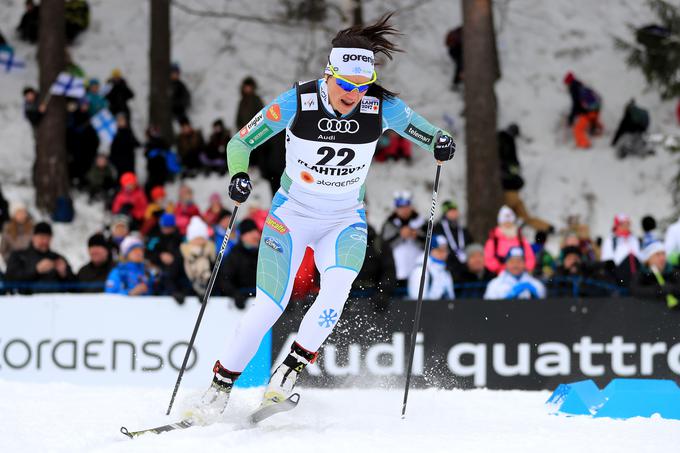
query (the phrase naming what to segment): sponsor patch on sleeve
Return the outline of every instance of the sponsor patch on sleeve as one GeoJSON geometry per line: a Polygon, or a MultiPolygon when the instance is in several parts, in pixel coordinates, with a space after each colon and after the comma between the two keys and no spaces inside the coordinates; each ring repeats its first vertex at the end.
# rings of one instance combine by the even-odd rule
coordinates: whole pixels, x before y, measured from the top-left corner
{"type": "Polygon", "coordinates": [[[307,111],[318,110],[318,106],[317,97],[316,93],[302,93],[301,96],[301,111],[307,111]]]}
{"type": "Polygon", "coordinates": [[[252,136],[245,141],[250,145],[254,147],[258,146],[260,144],[268,139],[273,133],[272,129],[268,125],[264,124],[262,126],[253,132],[252,136]]]}
{"type": "Polygon", "coordinates": [[[239,133],[241,138],[244,138],[250,131],[254,129],[261,124],[264,119],[264,114],[260,111],[246,125],[241,129],[239,133]]]}
{"type": "Polygon", "coordinates": [[[265,225],[271,228],[277,232],[281,234],[285,234],[288,232],[288,228],[282,223],[270,216],[268,216],[265,225]]]}
{"type": "Polygon", "coordinates": [[[362,99],[360,109],[360,113],[365,113],[378,114],[379,112],[380,102],[378,98],[370,96],[365,96],[362,99]]]}
{"type": "Polygon", "coordinates": [[[280,121],[281,117],[280,107],[279,104],[274,104],[267,110],[266,117],[270,120],[276,122],[280,121]]]}
{"type": "Polygon", "coordinates": [[[416,127],[411,123],[409,123],[405,131],[406,134],[412,137],[418,141],[423,143],[427,145],[431,144],[433,140],[433,136],[427,133],[416,127]]]}

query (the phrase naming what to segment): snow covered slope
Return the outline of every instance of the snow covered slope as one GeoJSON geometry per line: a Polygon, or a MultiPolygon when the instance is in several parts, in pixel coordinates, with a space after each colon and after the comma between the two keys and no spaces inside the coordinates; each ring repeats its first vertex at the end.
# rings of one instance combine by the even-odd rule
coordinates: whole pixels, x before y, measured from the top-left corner
{"type": "Polygon", "coordinates": [[[606,453],[675,452],[680,441],[680,421],[638,418],[624,421],[578,417],[569,418],[548,415],[544,405],[548,392],[453,391],[417,390],[411,392],[406,420],[400,419],[402,390],[321,390],[303,389],[300,404],[294,411],[277,415],[255,427],[244,424],[247,414],[259,404],[261,389],[235,391],[223,423],[160,435],[148,435],[131,441],[119,433],[120,425],[135,429],[165,424],[177,417],[177,408],[173,419],[164,415],[170,388],[149,389],[110,387],[82,388],[64,384],[23,384],[0,381],[0,411],[3,415],[0,425],[0,450],[8,452],[42,451],[51,453],[112,452],[140,453],[151,452],[177,453],[215,451],[261,452],[286,451],[351,452],[442,452],[571,453],[575,451],[606,453]]]}
{"type": "MultiPolygon", "coordinates": [[[[500,127],[517,121],[525,136],[518,146],[527,184],[523,196],[532,211],[560,227],[570,214],[580,214],[595,234],[607,234],[613,215],[621,211],[631,214],[636,221],[647,213],[666,218],[672,210],[669,186],[677,166],[675,158],[665,153],[646,159],[617,160],[608,144],[624,105],[632,96],[651,111],[652,131],[677,132],[671,103],[662,103],[654,92],[647,91],[641,73],[626,68],[622,54],[614,50],[612,36],[629,36],[625,23],[645,24],[653,19],[644,2],[636,0],[554,0],[495,1],[499,48],[503,77],[497,85],[500,127]],[[590,151],[575,150],[562,123],[570,104],[561,79],[568,69],[603,94],[605,134],[590,151]]],[[[260,94],[268,101],[296,81],[320,76],[332,31],[193,16],[173,7],[173,60],[179,61],[194,98],[193,121],[206,133],[211,121],[221,116],[233,128],[241,78],[253,74],[261,85],[260,94]]],[[[452,118],[461,149],[453,162],[445,166],[440,199],[454,197],[465,206],[465,152],[463,130],[461,94],[448,91],[453,66],[443,45],[445,32],[462,21],[460,3],[447,0],[430,0],[403,12],[395,20],[404,35],[400,43],[407,52],[384,66],[380,73],[385,85],[396,90],[408,104],[438,125],[450,127],[444,117],[452,118]]],[[[137,95],[132,103],[134,128],[140,136],[146,123],[148,31],[148,2],[91,0],[91,25],[72,48],[73,58],[91,75],[105,80],[115,66],[121,68],[137,95]]],[[[31,202],[30,171],[34,153],[30,128],[21,116],[21,86],[36,83],[35,48],[12,40],[18,55],[29,62],[27,71],[0,75],[0,178],[9,197],[31,202]]],[[[434,166],[431,156],[416,150],[414,164],[374,164],[368,185],[369,221],[378,227],[389,213],[393,190],[413,189],[418,208],[424,213],[429,205],[434,166]]],[[[106,222],[100,205],[90,206],[80,197],[76,207],[81,214],[73,225],[57,228],[56,250],[68,253],[76,267],[87,259],[80,239],[106,222]]],[[[190,3],[197,8],[230,11],[268,17],[282,10],[278,2],[204,0],[190,3]]],[[[1,0],[0,27],[6,35],[19,22],[23,0],[1,0]]],[[[203,204],[212,191],[225,192],[226,177],[190,180],[203,204]]],[[[415,3],[401,0],[392,2],[366,1],[366,17],[371,19],[396,6],[411,6],[415,3]]],[[[267,184],[257,184],[252,204],[268,207],[270,195],[267,184]]],[[[329,28],[341,27],[337,14],[329,12],[329,28]]]]}

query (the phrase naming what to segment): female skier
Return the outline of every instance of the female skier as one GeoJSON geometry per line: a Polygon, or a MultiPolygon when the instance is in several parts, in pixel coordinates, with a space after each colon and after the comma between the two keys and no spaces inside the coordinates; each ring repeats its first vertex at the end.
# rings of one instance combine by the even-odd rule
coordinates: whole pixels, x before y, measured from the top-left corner
{"type": "Polygon", "coordinates": [[[253,188],[247,172],[250,152],[277,133],[286,129],[286,167],[281,179],[281,187],[274,197],[261,238],[257,271],[257,288],[255,300],[235,331],[223,361],[215,363],[213,381],[202,402],[221,412],[226,406],[233,384],[256,352],[263,337],[281,315],[288,303],[296,273],[308,245],[313,248],[317,267],[321,273],[320,292],[302,320],[296,340],[292,345],[290,353],[272,375],[264,396],[263,406],[279,403],[289,397],[299,374],[316,359],[319,349],[339,319],[353,282],[362,266],[367,244],[367,226],[363,203],[365,182],[378,139],[386,129],[391,129],[434,155],[437,161],[449,161],[456,151],[453,138],[418,115],[393,93],[377,83],[375,55],[382,54],[391,60],[393,52],[401,51],[387,38],[400,33],[390,24],[388,15],[369,27],[355,26],[341,31],[335,36],[323,78],[299,83],[266,106],[228,142],[227,149],[228,166],[231,177],[229,196],[237,203],[245,202],[253,188]]]}

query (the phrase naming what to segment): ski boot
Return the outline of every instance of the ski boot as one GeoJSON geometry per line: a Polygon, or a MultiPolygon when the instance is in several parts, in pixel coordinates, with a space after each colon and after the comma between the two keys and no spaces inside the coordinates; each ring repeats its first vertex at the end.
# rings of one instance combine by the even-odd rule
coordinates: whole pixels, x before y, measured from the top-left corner
{"type": "Polygon", "coordinates": [[[191,418],[195,424],[206,425],[217,421],[226,408],[235,381],[237,380],[241,373],[232,372],[224,368],[218,360],[213,367],[214,376],[211,385],[201,398],[200,405],[188,411],[184,414],[186,418],[191,418]]]}
{"type": "Polygon", "coordinates": [[[291,351],[280,366],[279,365],[271,376],[269,384],[265,392],[262,405],[269,405],[283,402],[291,396],[297,378],[307,365],[316,361],[319,353],[313,353],[304,349],[295,341],[291,347],[291,351]]]}

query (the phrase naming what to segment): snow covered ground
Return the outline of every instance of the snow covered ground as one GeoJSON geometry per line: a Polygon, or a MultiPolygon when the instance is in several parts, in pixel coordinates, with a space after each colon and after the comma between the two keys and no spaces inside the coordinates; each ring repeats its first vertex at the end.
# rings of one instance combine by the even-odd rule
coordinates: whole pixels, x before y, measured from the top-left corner
{"type": "MultiPolygon", "coordinates": [[[[113,387],[81,387],[64,384],[28,384],[0,381],[0,451],[7,452],[79,453],[84,452],[114,453],[235,451],[243,452],[302,451],[335,452],[480,452],[531,453],[535,452],[570,453],[575,451],[606,453],[671,452],[677,450],[680,439],[680,422],[660,419],[636,419],[621,421],[607,419],[571,418],[548,415],[544,405],[548,392],[453,391],[415,390],[410,395],[406,421],[400,418],[402,390],[324,390],[302,389],[301,403],[294,411],[277,415],[253,428],[243,422],[247,414],[259,404],[261,389],[236,390],[223,423],[155,436],[151,434],[131,441],[119,433],[120,425],[136,429],[167,423],[177,417],[179,407],[171,418],[164,415],[171,388],[146,389],[113,387]]],[[[183,395],[197,395],[198,391],[180,392],[179,405],[186,401],[183,395]]]]}

